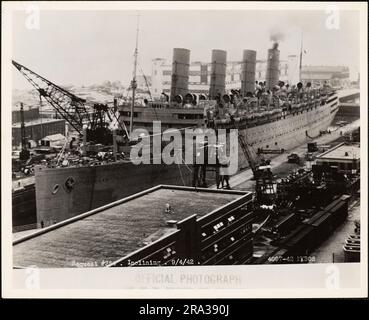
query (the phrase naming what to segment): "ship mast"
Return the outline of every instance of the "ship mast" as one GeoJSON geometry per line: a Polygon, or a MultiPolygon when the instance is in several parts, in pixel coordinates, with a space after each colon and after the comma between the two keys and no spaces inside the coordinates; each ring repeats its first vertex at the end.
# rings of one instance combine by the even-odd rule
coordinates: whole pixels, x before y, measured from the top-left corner
{"type": "Polygon", "coordinates": [[[135,93],[137,86],[136,78],[137,68],[138,47],[138,43],[139,25],[139,14],[137,17],[136,42],[136,44],[134,54],[134,61],[133,78],[131,83],[132,91],[132,102],[130,112],[130,136],[132,135],[133,125],[133,117],[134,109],[135,97],[135,93]]]}
{"type": "Polygon", "coordinates": [[[301,43],[300,54],[299,69],[299,82],[301,82],[301,77],[302,67],[302,63],[303,47],[303,34],[301,31],[301,43]]]}

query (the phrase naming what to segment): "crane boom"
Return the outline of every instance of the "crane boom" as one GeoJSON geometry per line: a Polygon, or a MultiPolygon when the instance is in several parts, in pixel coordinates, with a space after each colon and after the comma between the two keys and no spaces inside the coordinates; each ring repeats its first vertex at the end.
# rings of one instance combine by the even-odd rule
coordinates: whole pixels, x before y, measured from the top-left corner
{"type": "Polygon", "coordinates": [[[270,160],[265,160],[261,158],[257,155],[252,147],[248,144],[246,136],[244,137],[239,131],[238,133],[238,141],[240,146],[251,169],[253,173],[254,179],[257,180],[262,176],[263,170],[269,166],[270,164],[270,160]]]}
{"type": "Polygon", "coordinates": [[[30,83],[33,87],[37,89],[41,97],[44,97],[52,106],[67,122],[71,124],[74,129],[80,133],[82,133],[82,128],[84,123],[90,123],[90,116],[85,104],[86,100],[79,97],[49,81],[26,67],[12,60],[13,64],[30,83]]]}
{"type": "Polygon", "coordinates": [[[250,149],[245,139],[239,131],[238,133],[238,140],[242,150],[248,162],[251,169],[253,169],[252,170],[254,174],[257,169],[257,163],[253,155],[252,154],[250,149]]]}
{"type": "Polygon", "coordinates": [[[103,137],[98,137],[109,130],[105,127],[107,126],[107,119],[110,123],[115,122],[123,132],[125,132],[128,138],[129,136],[127,129],[124,123],[119,121],[119,113],[117,116],[117,107],[109,108],[108,105],[100,103],[91,103],[91,107],[87,106],[87,101],[64,89],[39,75],[35,72],[20,64],[12,60],[12,63],[40,94],[40,100],[43,96],[57,112],[79,133],[83,133],[83,125],[87,124],[91,132],[95,131],[98,135],[93,135],[94,139],[98,140],[103,137]]]}

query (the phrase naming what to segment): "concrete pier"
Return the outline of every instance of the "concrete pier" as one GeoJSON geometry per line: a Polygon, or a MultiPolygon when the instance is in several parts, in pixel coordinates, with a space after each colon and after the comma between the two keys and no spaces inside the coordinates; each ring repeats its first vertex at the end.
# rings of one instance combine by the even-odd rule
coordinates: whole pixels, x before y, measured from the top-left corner
{"type": "MultiPolygon", "coordinates": [[[[254,187],[255,183],[251,180],[253,176],[251,169],[247,169],[235,175],[230,178],[230,184],[233,189],[245,190],[249,190],[254,187]]],[[[307,147],[305,143],[300,146],[292,150],[287,150],[285,153],[272,158],[271,163],[271,168],[273,172],[286,171],[281,169],[289,165],[286,164],[287,160],[287,153],[295,153],[302,157],[307,151],[307,147]]],[[[342,130],[342,134],[353,131],[360,126],[360,119],[357,120],[342,127],[335,131],[331,132],[331,134],[327,134],[313,140],[319,144],[328,144],[333,141],[340,137],[340,133],[342,130]]],[[[212,188],[216,188],[215,184],[212,188]]]]}

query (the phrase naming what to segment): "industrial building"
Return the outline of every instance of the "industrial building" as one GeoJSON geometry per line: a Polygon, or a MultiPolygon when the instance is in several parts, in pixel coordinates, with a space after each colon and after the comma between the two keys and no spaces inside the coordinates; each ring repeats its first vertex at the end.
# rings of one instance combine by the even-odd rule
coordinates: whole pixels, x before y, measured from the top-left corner
{"type": "Polygon", "coordinates": [[[41,146],[52,147],[63,147],[63,146],[66,142],[66,137],[63,135],[59,133],[51,135],[45,137],[41,139],[41,146]]]}
{"type": "MultiPolygon", "coordinates": [[[[152,61],[151,88],[151,93],[153,97],[159,97],[163,92],[169,95],[171,86],[172,76],[172,64],[167,63],[165,59],[157,58],[152,61]]],[[[209,93],[209,88],[211,80],[212,68],[212,63],[196,61],[194,62],[189,62],[189,74],[188,87],[191,92],[198,94],[205,94],[209,93]]],[[[242,79],[243,61],[227,61],[226,65],[225,82],[226,90],[241,88],[242,79]]],[[[255,81],[264,81],[266,78],[267,64],[267,60],[256,60],[256,66],[254,70],[255,74],[255,81]]],[[[279,78],[283,81],[287,81],[288,71],[288,61],[279,61],[279,78]]],[[[253,50],[244,50],[248,52],[253,50]]]]}
{"type": "MultiPolygon", "coordinates": [[[[65,126],[66,128],[65,120],[61,119],[38,118],[40,119],[36,119],[29,121],[25,121],[25,128],[26,140],[29,141],[31,140],[36,142],[36,143],[46,136],[56,134],[60,134],[65,135],[65,126]]],[[[12,147],[19,147],[22,141],[21,134],[21,122],[17,122],[12,124],[12,147]]]]}
{"type": "Polygon", "coordinates": [[[321,86],[326,83],[334,87],[341,87],[350,84],[350,75],[349,68],[344,66],[303,66],[301,72],[301,79],[303,83],[311,82],[312,84],[317,86],[321,86]]]}
{"type": "Polygon", "coordinates": [[[253,218],[252,201],[252,193],[232,190],[214,190],[197,188],[160,185],[48,227],[13,242],[13,259],[15,267],[26,267],[30,265],[41,267],[82,267],[160,265],[218,265],[243,264],[251,258],[253,253],[252,236],[252,223],[253,218]]]}
{"type": "MultiPolygon", "coordinates": [[[[324,83],[334,86],[332,87],[343,86],[349,83],[349,68],[344,66],[302,66],[301,71],[301,79],[303,83],[310,82],[317,86],[323,85],[324,83]]],[[[188,56],[189,79],[188,77],[188,88],[190,92],[198,94],[205,94],[209,93],[212,71],[212,63],[196,61],[191,62],[188,56]]],[[[159,97],[163,92],[169,95],[171,86],[173,66],[164,59],[160,58],[152,59],[152,71],[150,79],[151,83],[151,93],[153,97],[159,97]]],[[[299,80],[299,57],[296,55],[289,55],[286,60],[280,60],[278,55],[275,60],[276,64],[271,69],[275,69],[275,73],[279,80],[292,84],[296,84],[299,80]]],[[[226,90],[237,89],[242,88],[242,74],[245,63],[245,55],[242,61],[226,61],[225,84],[226,90]]],[[[268,60],[270,60],[271,48],[266,60],[260,60],[255,56],[256,63],[254,71],[255,75],[255,81],[268,81],[270,76],[267,74],[268,66],[268,60]]],[[[243,50],[247,52],[253,50],[243,50]]],[[[142,88],[147,85],[142,84],[142,88]]]]}
{"type": "MultiPolygon", "coordinates": [[[[36,120],[40,118],[40,114],[39,109],[38,107],[34,107],[28,106],[23,112],[25,122],[32,121],[36,120]]],[[[21,121],[21,111],[19,110],[13,110],[12,113],[12,122],[13,124],[22,122],[21,121]]]]}
{"type": "Polygon", "coordinates": [[[324,164],[337,167],[341,171],[347,171],[356,170],[354,171],[360,170],[360,148],[359,144],[348,144],[342,143],[320,155],[316,159],[316,163],[319,165],[324,165],[324,164]]]}

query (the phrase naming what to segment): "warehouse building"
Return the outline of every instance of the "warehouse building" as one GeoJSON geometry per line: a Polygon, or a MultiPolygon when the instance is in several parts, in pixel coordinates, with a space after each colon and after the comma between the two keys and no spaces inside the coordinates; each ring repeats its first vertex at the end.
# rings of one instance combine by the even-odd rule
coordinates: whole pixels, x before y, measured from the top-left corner
{"type": "Polygon", "coordinates": [[[325,165],[337,167],[339,171],[350,171],[350,173],[353,169],[357,173],[360,168],[360,148],[359,144],[348,144],[342,143],[322,154],[316,157],[316,161],[317,165],[325,165]]]}
{"type": "MultiPolygon", "coordinates": [[[[171,86],[172,64],[167,62],[165,59],[157,58],[152,60],[151,89],[151,93],[153,97],[159,97],[163,92],[169,95],[171,86]]],[[[201,94],[208,94],[209,90],[211,74],[211,63],[207,62],[195,61],[190,63],[189,68],[189,89],[192,93],[201,94]]],[[[241,87],[242,61],[227,61],[225,82],[226,90],[236,89],[241,87]]],[[[266,78],[267,60],[256,60],[255,81],[264,81],[266,78]]],[[[288,81],[288,73],[289,61],[280,61],[279,67],[280,71],[280,80],[284,81],[288,81]]]]}
{"type": "MultiPolygon", "coordinates": [[[[328,84],[334,87],[340,87],[345,86],[350,83],[349,72],[349,68],[344,66],[302,66],[301,71],[301,81],[305,84],[310,81],[315,86],[320,86],[328,84]]],[[[170,93],[172,69],[172,64],[161,58],[152,59],[152,71],[150,79],[151,85],[151,93],[153,97],[159,97],[163,92],[169,95],[170,93]]],[[[190,92],[198,94],[208,94],[209,90],[211,74],[211,63],[199,61],[190,62],[189,69],[189,81],[188,83],[190,92]]],[[[296,84],[300,81],[299,58],[297,55],[289,55],[286,60],[279,60],[279,80],[291,84],[296,84]]],[[[226,90],[237,89],[241,88],[242,61],[227,61],[225,82],[226,90]]],[[[267,60],[263,60],[257,59],[255,69],[255,81],[266,81],[267,60]]],[[[142,84],[143,89],[146,85],[142,84]]]]}
{"type": "Polygon", "coordinates": [[[252,193],[232,190],[217,190],[172,186],[158,186],[53,225],[13,242],[13,255],[14,267],[26,267],[30,265],[41,267],[95,267],[147,266],[220,265],[243,264],[252,258],[253,251],[252,236],[252,222],[253,218],[252,193]]]}
{"type": "Polygon", "coordinates": [[[342,87],[348,85],[350,81],[350,75],[349,68],[344,66],[303,66],[301,72],[301,78],[303,83],[311,82],[314,86],[321,86],[325,84],[329,84],[333,87],[342,87]]]}
{"type": "MultiPolygon", "coordinates": [[[[24,116],[24,120],[25,122],[32,121],[36,120],[40,118],[40,114],[39,109],[38,107],[33,107],[29,106],[23,109],[25,110],[23,112],[24,116]]],[[[21,121],[21,111],[19,110],[15,110],[13,111],[12,112],[12,123],[20,123],[21,121]]]]}
{"type": "MultiPolygon", "coordinates": [[[[65,135],[65,120],[61,119],[54,119],[41,118],[25,122],[25,132],[27,141],[33,140],[37,143],[43,138],[50,135],[59,134],[65,135]]],[[[19,147],[21,144],[21,123],[17,122],[12,124],[12,147],[19,147]]]]}

